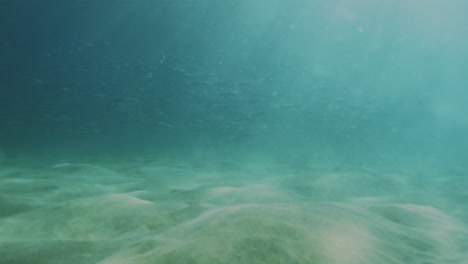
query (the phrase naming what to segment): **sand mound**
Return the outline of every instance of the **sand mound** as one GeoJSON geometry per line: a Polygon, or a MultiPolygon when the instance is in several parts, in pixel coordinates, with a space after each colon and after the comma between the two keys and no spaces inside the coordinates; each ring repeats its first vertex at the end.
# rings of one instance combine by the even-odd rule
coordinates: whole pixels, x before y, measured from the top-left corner
{"type": "MultiPolygon", "coordinates": [[[[116,263],[337,263],[453,263],[453,257],[461,253],[466,245],[466,231],[455,227],[449,227],[438,222],[432,223],[434,213],[440,215],[435,209],[430,209],[431,215],[418,214],[419,217],[432,224],[433,235],[429,235],[422,231],[413,230],[407,226],[379,216],[368,211],[343,204],[329,203],[305,203],[303,204],[245,204],[214,209],[207,212],[194,219],[132,244],[126,249],[104,260],[101,264],[116,263]],[[445,239],[440,241],[442,235],[445,239]],[[452,249],[449,253],[448,248],[452,249]]],[[[402,207],[402,211],[415,212],[402,207]]]]}
{"type": "Polygon", "coordinates": [[[159,212],[167,213],[168,209],[163,205],[159,206],[150,202],[130,196],[117,194],[99,196],[67,202],[55,206],[45,207],[10,217],[0,223],[0,229],[3,235],[11,240],[20,240],[39,239],[93,241],[98,240],[122,239],[129,235],[134,236],[153,231],[159,230],[168,225],[165,215],[159,212]]]}

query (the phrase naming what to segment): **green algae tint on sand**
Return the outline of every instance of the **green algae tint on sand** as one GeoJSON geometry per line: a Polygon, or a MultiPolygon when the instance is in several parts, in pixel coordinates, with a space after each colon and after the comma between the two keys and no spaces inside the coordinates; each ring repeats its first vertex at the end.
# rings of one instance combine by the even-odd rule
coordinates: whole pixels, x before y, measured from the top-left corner
{"type": "Polygon", "coordinates": [[[0,264],[214,264],[468,264],[468,91],[468,34],[468,4],[463,1],[421,0],[356,1],[340,0],[262,0],[58,1],[46,0],[34,4],[11,0],[0,8],[0,141],[0,264]]]}
{"type": "Polygon", "coordinates": [[[73,164],[67,167],[52,168],[42,167],[31,168],[3,167],[1,176],[2,206],[0,251],[3,263],[421,263],[466,263],[466,251],[468,244],[465,203],[459,199],[467,194],[461,189],[452,189],[451,185],[464,184],[458,179],[452,179],[440,171],[418,179],[417,174],[392,172],[388,169],[374,172],[350,171],[344,173],[328,172],[278,173],[276,168],[269,171],[228,171],[224,169],[205,170],[188,166],[175,168],[161,163],[119,163],[110,164],[73,164]],[[335,177],[352,179],[352,181],[337,181],[335,177]]]}

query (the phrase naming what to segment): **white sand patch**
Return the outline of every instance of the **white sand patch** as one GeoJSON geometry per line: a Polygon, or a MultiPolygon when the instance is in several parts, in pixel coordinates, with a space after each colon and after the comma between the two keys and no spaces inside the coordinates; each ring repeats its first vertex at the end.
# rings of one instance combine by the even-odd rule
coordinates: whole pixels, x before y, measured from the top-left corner
{"type": "Polygon", "coordinates": [[[321,241],[324,252],[329,258],[331,263],[338,264],[348,264],[361,263],[367,259],[374,249],[373,248],[373,235],[362,226],[352,222],[349,223],[341,223],[326,230],[325,229],[321,235],[321,241]]]}

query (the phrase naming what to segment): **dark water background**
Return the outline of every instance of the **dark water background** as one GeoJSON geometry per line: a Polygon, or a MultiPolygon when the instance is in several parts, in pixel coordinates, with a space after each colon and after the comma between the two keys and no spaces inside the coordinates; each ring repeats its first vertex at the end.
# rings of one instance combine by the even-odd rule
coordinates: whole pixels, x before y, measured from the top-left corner
{"type": "Polygon", "coordinates": [[[56,155],[67,156],[98,155],[110,156],[169,155],[189,157],[200,153],[225,156],[228,160],[254,153],[299,165],[306,159],[326,159],[363,164],[371,163],[453,165],[466,163],[468,142],[468,65],[467,4],[463,1],[346,1],[319,1],[183,0],[177,1],[123,0],[21,1],[2,0],[0,11],[0,146],[9,158],[27,155],[56,155]]]}

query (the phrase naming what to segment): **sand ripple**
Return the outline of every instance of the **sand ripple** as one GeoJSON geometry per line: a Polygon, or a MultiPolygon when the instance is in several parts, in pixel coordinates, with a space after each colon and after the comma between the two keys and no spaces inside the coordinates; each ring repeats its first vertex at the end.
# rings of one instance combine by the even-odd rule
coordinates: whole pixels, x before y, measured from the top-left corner
{"type": "MultiPolygon", "coordinates": [[[[250,263],[383,264],[402,263],[467,264],[468,232],[465,218],[449,214],[458,201],[452,199],[452,207],[439,207],[458,195],[444,196],[427,182],[423,193],[429,196],[412,200],[417,180],[385,174],[378,185],[378,175],[362,173],[305,175],[276,175],[270,178],[226,177],[237,174],[208,171],[159,167],[154,169],[108,169],[103,166],[67,164],[44,169],[30,170],[5,169],[0,175],[1,188],[0,201],[0,263],[94,263],[107,264],[130,263],[142,264],[159,263],[250,263]]],[[[465,204],[459,201],[459,210],[465,204]]]]}

